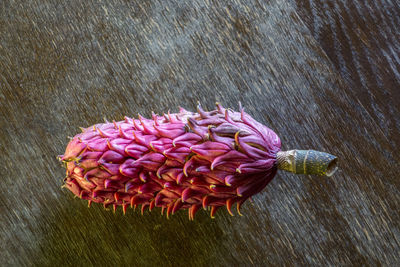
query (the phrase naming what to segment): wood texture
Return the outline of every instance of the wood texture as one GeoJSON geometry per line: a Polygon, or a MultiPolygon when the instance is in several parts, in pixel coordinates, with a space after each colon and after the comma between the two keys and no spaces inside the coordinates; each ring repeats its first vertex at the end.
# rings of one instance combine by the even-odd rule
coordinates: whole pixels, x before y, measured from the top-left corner
{"type": "Polygon", "coordinates": [[[375,122],[384,132],[385,136],[390,139],[393,149],[400,146],[400,28],[400,6],[398,1],[386,0],[371,1],[345,0],[309,0],[305,1],[292,1],[299,15],[334,65],[336,69],[353,90],[354,95],[367,110],[375,122]]]}
{"type": "Polygon", "coordinates": [[[283,0],[222,2],[196,0],[186,4],[181,1],[71,1],[67,4],[44,0],[26,1],[0,1],[0,175],[0,266],[209,266],[324,265],[398,265],[400,257],[399,178],[399,87],[398,4],[393,1],[288,2],[283,0]],[[86,203],[60,188],[65,172],[55,157],[63,153],[69,137],[79,132],[78,126],[89,126],[106,118],[120,120],[125,115],[160,113],[183,107],[193,110],[198,100],[211,109],[216,100],[235,109],[240,100],[250,114],[276,131],[282,139],[283,149],[315,149],[329,152],[340,157],[340,170],[332,177],[298,176],[282,172],[259,194],[243,206],[244,216],[230,217],[225,210],[218,211],[216,219],[210,219],[207,212],[199,212],[194,222],[189,221],[185,212],[180,212],[168,220],[156,210],[143,216],[130,209],[125,217],[120,209],[115,215],[95,204],[89,210],[86,203]]]}

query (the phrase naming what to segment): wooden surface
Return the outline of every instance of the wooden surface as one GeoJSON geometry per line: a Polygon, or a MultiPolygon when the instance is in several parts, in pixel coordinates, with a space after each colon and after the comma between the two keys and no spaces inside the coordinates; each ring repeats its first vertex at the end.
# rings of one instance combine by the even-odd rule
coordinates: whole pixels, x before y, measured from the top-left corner
{"type": "Polygon", "coordinates": [[[0,2],[0,175],[0,266],[191,266],[340,265],[400,265],[399,193],[400,131],[399,97],[400,66],[399,53],[399,5],[394,1],[236,1],[226,5],[216,1],[193,1],[186,5],[178,1],[69,1],[68,5],[45,0],[25,1],[7,1],[0,2]],[[177,109],[177,105],[193,110],[198,99],[210,110],[216,100],[235,109],[240,100],[250,114],[276,131],[281,137],[284,149],[313,149],[327,151],[340,157],[340,169],[333,177],[299,176],[282,172],[259,194],[243,206],[244,217],[232,217],[224,210],[218,211],[216,219],[210,219],[206,212],[199,212],[194,222],[188,220],[186,212],[180,212],[168,220],[156,210],[143,216],[130,209],[125,217],[120,209],[115,215],[96,204],[89,209],[84,201],[73,198],[71,193],[60,188],[65,172],[55,157],[63,153],[69,137],[79,132],[78,126],[89,126],[106,118],[120,120],[125,115],[149,115],[152,110],[159,113],[177,109]]]}

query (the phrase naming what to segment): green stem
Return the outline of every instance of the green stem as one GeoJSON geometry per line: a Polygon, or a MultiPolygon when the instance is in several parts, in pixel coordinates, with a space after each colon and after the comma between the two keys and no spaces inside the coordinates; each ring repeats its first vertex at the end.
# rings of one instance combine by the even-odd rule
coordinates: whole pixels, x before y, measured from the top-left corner
{"type": "Polygon", "coordinates": [[[328,153],[311,150],[290,150],[288,151],[281,151],[277,153],[277,157],[278,169],[284,170],[298,174],[306,174],[321,175],[332,176],[336,172],[337,168],[337,157],[328,153]]]}

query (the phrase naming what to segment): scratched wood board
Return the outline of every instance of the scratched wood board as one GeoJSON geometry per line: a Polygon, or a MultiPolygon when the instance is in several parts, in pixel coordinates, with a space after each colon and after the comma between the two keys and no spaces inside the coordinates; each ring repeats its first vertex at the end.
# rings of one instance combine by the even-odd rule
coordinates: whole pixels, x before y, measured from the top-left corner
{"type": "MultiPolygon", "coordinates": [[[[326,48],[328,42],[318,36],[305,17],[307,9],[286,1],[236,1],[226,4],[215,1],[193,1],[185,4],[180,1],[99,1],[95,3],[71,1],[67,4],[36,0],[31,2],[5,1],[0,3],[0,142],[1,155],[0,212],[0,266],[79,266],[83,265],[116,266],[172,266],[325,265],[395,265],[399,263],[399,156],[393,143],[398,137],[394,131],[388,132],[396,123],[396,109],[384,108],[380,112],[368,105],[382,106],[381,99],[363,98],[363,87],[355,87],[326,48]],[[277,132],[282,139],[283,149],[301,148],[328,151],[340,157],[340,169],[334,177],[297,176],[280,172],[269,186],[242,207],[244,216],[231,216],[224,210],[219,210],[216,219],[211,219],[206,211],[199,211],[194,222],[189,220],[186,212],[180,211],[168,220],[156,210],[144,214],[131,210],[124,217],[120,209],[114,214],[98,205],[87,208],[87,204],[61,188],[64,170],[55,157],[63,153],[69,137],[79,132],[79,126],[85,127],[104,120],[121,120],[125,114],[131,116],[176,111],[179,105],[193,110],[198,101],[211,110],[216,100],[236,110],[239,100],[251,115],[277,132]],[[386,120],[392,127],[386,128],[380,121],[386,120]]],[[[387,87],[391,93],[386,98],[388,104],[395,103],[395,87],[387,87]]],[[[368,86],[372,95],[381,95],[380,87],[368,86]]],[[[396,72],[386,73],[384,68],[378,67],[379,71],[396,80],[396,72]]],[[[322,10],[336,10],[328,5],[322,10]]],[[[386,59],[396,60],[393,53],[386,59]]]]}

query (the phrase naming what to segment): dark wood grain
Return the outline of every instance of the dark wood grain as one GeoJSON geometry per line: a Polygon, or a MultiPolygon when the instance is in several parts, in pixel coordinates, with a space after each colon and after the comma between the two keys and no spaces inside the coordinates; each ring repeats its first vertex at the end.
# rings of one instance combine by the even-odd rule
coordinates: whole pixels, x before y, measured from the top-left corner
{"type": "MultiPolygon", "coordinates": [[[[45,0],[0,2],[0,172],[0,266],[169,266],[364,265],[398,265],[400,257],[399,205],[400,201],[397,100],[398,66],[397,3],[381,0],[387,9],[371,9],[365,4],[303,2],[298,4],[280,0],[266,1],[236,1],[226,4],[215,1],[193,1],[185,5],[180,1],[99,1],[95,3],[71,0],[68,5],[45,0]],[[156,210],[143,216],[130,209],[125,217],[120,210],[115,214],[95,204],[89,210],[86,203],[60,188],[65,171],[55,157],[63,153],[69,137],[79,132],[78,126],[89,126],[106,118],[120,120],[125,115],[160,113],[182,106],[193,110],[198,100],[211,109],[216,100],[235,109],[240,100],[250,114],[276,131],[281,137],[284,149],[301,148],[328,151],[340,157],[340,171],[332,178],[279,173],[269,186],[242,207],[244,216],[230,217],[225,210],[218,211],[216,219],[210,219],[207,212],[199,212],[194,222],[188,220],[185,212],[179,212],[168,220],[156,210]],[[366,18],[354,5],[370,10],[371,16],[366,18]],[[373,27],[379,19],[383,26],[373,27]]],[[[371,7],[379,7],[371,1],[371,7]]]]}
{"type": "MultiPolygon", "coordinates": [[[[400,6],[398,1],[386,0],[370,1],[346,0],[309,0],[305,1],[292,1],[299,15],[334,65],[336,69],[351,87],[355,97],[367,110],[377,125],[391,142],[392,150],[400,146],[400,23],[400,6]]],[[[400,160],[399,153],[395,153],[396,161],[400,160]]]]}

